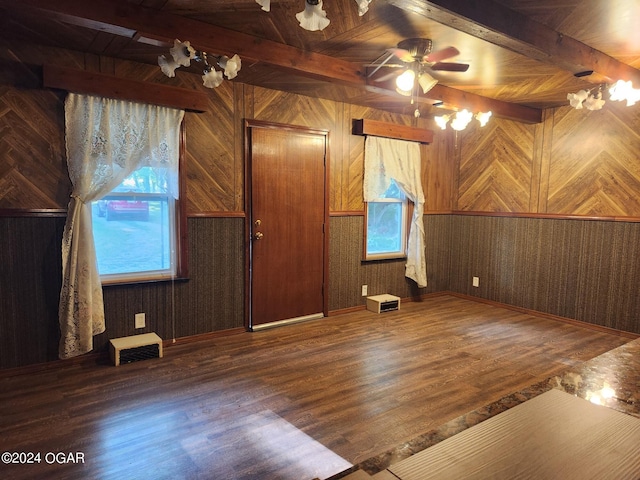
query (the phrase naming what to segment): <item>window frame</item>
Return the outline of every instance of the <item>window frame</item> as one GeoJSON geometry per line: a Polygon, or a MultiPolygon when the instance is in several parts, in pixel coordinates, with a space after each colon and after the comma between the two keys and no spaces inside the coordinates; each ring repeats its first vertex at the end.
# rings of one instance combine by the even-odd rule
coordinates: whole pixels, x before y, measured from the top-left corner
{"type": "Polygon", "coordinates": [[[186,202],[184,198],[186,191],[186,131],[184,117],[180,126],[180,137],[178,166],[179,198],[175,199],[171,195],[158,193],[141,193],[111,192],[99,200],[118,199],[136,199],[153,201],[154,198],[162,198],[167,197],[167,202],[173,202],[174,218],[174,236],[172,240],[175,245],[175,275],[148,275],[141,272],[135,272],[120,274],[99,274],[103,286],[134,284],[169,281],[188,278],[188,260],[189,256],[188,247],[186,202]]]}
{"type": "Polygon", "coordinates": [[[409,233],[411,226],[411,220],[413,212],[413,204],[403,192],[403,199],[389,197],[379,198],[371,202],[364,202],[364,231],[363,254],[363,261],[389,260],[396,259],[406,259],[408,246],[409,233]],[[402,218],[401,231],[401,250],[390,252],[376,253],[368,254],[368,233],[369,203],[402,203],[402,210],[401,214],[402,218]]]}

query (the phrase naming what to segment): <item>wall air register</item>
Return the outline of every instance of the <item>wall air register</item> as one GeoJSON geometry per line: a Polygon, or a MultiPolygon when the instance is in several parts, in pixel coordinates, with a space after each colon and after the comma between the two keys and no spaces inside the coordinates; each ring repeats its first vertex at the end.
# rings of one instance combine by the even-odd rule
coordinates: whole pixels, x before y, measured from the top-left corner
{"type": "Polygon", "coordinates": [[[163,356],[162,345],[162,339],[155,333],[137,335],[113,339],[110,340],[110,352],[112,361],[116,366],[123,364],[154,358],[160,358],[163,356]]]}
{"type": "Polygon", "coordinates": [[[400,310],[400,299],[399,297],[387,294],[383,294],[381,295],[371,296],[367,297],[366,302],[367,306],[367,310],[371,311],[375,313],[380,313],[388,311],[396,310],[400,310]]]}

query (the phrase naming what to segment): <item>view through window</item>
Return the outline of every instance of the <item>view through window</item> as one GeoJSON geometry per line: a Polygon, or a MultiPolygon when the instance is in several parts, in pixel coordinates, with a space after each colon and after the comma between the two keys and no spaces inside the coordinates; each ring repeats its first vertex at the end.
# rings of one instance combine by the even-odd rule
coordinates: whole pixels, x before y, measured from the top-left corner
{"type": "Polygon", "coordinates": [[[134,172],[109,194],[92,205],[93,231],[99,272],[103,282],[133,281],[170,278],[176,275],[176,207],[174,198],[168,192],[167,183],[162,174],[162,169],[143,167],[134,172]]]}
{"type": "Polygon", "coordinates": [[[365,224],[366,228],[365,235],[366,240],[365,259],[369,260],[406,257],[408,208],[408,202],[406,197],[393,179],[391,184],[383,196],[375,201],[365,203],[365,224]]]}

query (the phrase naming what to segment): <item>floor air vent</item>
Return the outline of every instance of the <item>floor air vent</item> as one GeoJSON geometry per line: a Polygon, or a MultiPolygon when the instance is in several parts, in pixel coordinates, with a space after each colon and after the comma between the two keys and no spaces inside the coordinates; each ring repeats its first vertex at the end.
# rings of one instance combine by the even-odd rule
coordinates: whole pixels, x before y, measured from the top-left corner
{"type": "Polygon", "coordinates": [[[400,299],[399,297],[387,294],[378,295],[367,297],[366,301],[368,310],[377,313],[381,313],[386,311],[399,310],[400,308],[400,299]]]}
{"type": "Polygon", "coordinates": [[[162,347],[162,340],[156,333],[149,333],[138,335],[114,339],[110,340],[110,352],[113,363],[117,366],[123,364],[154,358],[160,358],[163,356],[162,347]]]}

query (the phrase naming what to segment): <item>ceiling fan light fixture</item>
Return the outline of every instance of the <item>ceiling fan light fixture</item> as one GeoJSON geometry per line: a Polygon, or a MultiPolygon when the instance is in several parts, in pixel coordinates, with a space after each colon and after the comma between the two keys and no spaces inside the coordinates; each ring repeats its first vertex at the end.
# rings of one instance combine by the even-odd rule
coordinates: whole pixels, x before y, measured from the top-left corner
{"type": "Polygon", "coordinates": [[[396,85],[399,90],[411,92],[413,88],[416,75],[412,69],[407,70],[396,78],[396,85]]]}
{"type": "Polygon", "coordinates": [[[418,77],[418,82],[424,93],[425,94],[431,90],[438,82],[438,81],[426,72],[422,72],[418,77]]]}

